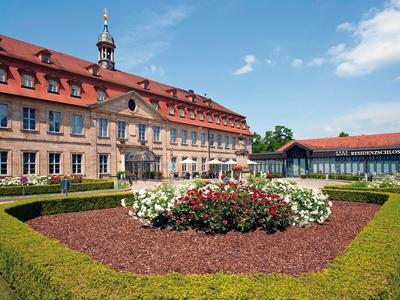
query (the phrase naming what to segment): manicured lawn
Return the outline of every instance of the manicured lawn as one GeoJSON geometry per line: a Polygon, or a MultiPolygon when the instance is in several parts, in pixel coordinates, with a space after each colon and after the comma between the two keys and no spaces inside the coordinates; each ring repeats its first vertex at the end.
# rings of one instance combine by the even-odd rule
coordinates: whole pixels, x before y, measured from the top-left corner
{"type": "Polygon", "coordinates": [[[21,299],[17,297],[14,292],[8,285],[6,281],[1,277],[0,278],[0,299],[5,300],[17,300],[21,299]]]}

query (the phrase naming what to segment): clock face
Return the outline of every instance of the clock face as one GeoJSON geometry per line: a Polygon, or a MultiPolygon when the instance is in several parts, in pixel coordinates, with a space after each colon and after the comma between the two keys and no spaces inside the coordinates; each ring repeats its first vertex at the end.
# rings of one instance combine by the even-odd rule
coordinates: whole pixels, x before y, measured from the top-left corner
{"type": "Polygon", "coordinates": [[[134,112],[136,108],[136,104],[134,100],[132,99],[131,98],[128,102],[128,107],[131,112],[134,112]]]}

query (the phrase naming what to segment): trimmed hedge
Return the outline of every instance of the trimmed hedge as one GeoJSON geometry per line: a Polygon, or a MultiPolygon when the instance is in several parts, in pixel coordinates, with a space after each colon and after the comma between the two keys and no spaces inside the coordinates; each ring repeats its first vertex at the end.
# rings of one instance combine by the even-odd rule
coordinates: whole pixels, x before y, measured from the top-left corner
{"type": "MultiPolygon", "coordinates": [[[[328,178],[334,180],[341,180],[356,181],[364,179],[364,176],[359,176],[347,174],[327,174],[329,175],[328,178]]],[[[299,176],[304,179],[306,178],[315,179],[324,179],[326,178],[326,174],[317,174],[309,173],[311,174],[301,175],[299,176]]]]}
{"type": "Polygon", "coordinates": [[[72,250],[58,241],[52,240],[35,231],[15,217],[25,220],[33,216],[71,211],[111,207],[118,205],[121,198],[131,193],[116,193],[111,196],[103,195],[36,200],[27,200],[0,206],[0,272],[23,299],[273,299],[279,298],[302,299],[350,299],[395,298],[400,296],[400,195],[390,194],[388,200],[341,255],[336,258],[324,271],[294,276],[278,274],[264,275],[257,274],[245,275],[237,275],[222,273],[202,275],[185,275],[174,273],[166,275],[137,275],[127,272],[115,272],[108,267],[97,262],[85,254],[72,250]]]}
{"type": "MultiPolygon", "coordinates": [[[[0,196],[19,196],[23,195],[23,189],[25,189],[25,195],[36,194],[59,193],[61,192],[60,185],[58,184],[50,184],[48,185],[28,185],[24,187],[20,186],[4,186],[0,187],[0,196]]],[[[111,180],[96,180],[94,181],[90,181],[82,183],[73,183],[69,192],[85,191],[107,189],[114,189],[114,182],[111,180]]]]}
{"type": "Polygon", "coordinates": [[[375,188],[361,187],[357,187],[349,185],[336,185],[332,186],[325,186],[324,189],[329,189],[348,190],[356,190],[360,191],[377,192],[397,193],[400,193],[400,187],[380,188],[375,188]]]}
{"type": "Polygon", "coordinates": [[[328,195],[330,200],[360,202],[381,204],[385,203],[388,199],[389,195],[385,193],[380,193],[365,191],[350,190],[346,190],[330,189],[324,188],[323,191],[328,195]]]}

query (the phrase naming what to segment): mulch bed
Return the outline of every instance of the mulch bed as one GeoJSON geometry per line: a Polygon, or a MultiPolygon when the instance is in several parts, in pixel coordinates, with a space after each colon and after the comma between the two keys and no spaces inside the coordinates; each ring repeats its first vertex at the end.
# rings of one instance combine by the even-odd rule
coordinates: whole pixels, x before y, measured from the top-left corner
{"type": "Polygon", "coordinates": [[[128,271],[139,274],[163,274],[173,272],[188,274],[214,273],[222,270],[229,273],[276,273],[296,274],[323,270],[339,254],[343,251],[381,206],[370,203],[334,202],[330,219],[321,225],[313,225],[302,228],[290,227],[286,231],[268,234],[260,230],[247,233],[232,232],[212,235],[192,230],[178,232],[168,229],[157,229],[143,228],[140,223],[127,216],[127,209],[118,208],[45,216],[36,218],[27,222],[31,227],[52,239],[58,240],[75,250],[81,251],[118,271],[128,271]]]}

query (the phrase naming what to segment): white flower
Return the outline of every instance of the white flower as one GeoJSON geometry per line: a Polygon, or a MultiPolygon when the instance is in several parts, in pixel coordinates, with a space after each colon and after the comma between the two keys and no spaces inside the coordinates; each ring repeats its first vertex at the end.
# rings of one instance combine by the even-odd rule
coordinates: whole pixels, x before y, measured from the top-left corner
{"type": "Polygon", "coordinates": [[[126,204],[125,199],[124,197],[122,200],[121,198],[121,205],[125,208],[126,208],[126,204]]]}

